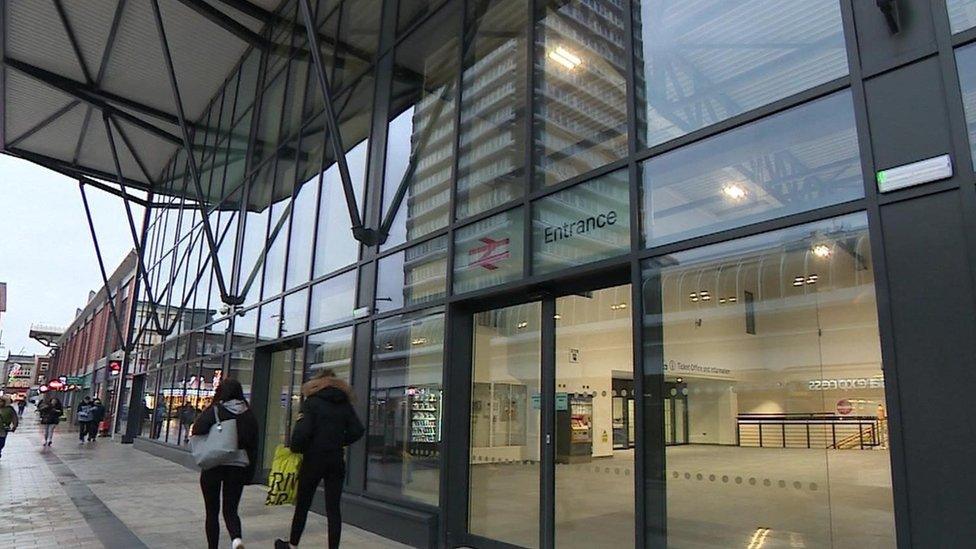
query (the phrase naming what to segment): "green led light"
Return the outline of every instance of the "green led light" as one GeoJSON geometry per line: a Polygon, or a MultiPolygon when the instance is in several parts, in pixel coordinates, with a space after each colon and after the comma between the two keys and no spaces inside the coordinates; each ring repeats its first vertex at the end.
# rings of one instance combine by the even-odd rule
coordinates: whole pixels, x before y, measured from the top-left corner
{"type": "Polygon", "coordinates": [[[886,171],[879,171],[881,172],[877,172],[877,174],[876,178],[879,185],[883,185],[885,182],[887,178],[886,171]]]}

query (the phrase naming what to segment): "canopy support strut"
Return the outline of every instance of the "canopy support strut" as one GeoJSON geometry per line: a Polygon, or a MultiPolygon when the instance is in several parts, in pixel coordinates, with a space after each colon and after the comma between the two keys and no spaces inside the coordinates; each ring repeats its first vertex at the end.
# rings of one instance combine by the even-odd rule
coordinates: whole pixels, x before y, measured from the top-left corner
{"type": "Polygon", "coordinates": [[[197,205],[201,215],[205,236],[207,240],[211,261],[214,266],[214,273],[222,301],[229,305],[239,305],[243,303],[243,297],[229,295],[220,264],[217,245],[210,222],[204,194],[202,188],[196,159],[181,97],[169,46],[165,31],[158,0],[152,0],[152,6],[161,47],[169,79],[183,141],[183,146],[192,181],[198,198],[197,205]]]}

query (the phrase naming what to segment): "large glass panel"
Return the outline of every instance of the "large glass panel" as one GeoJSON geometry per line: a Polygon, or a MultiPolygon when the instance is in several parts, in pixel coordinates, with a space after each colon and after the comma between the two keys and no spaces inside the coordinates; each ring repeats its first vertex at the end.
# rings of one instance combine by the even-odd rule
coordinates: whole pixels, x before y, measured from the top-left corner
{"type": "Polygon", "coordinates": [[[353,327],[347,327],[308,336],[307,365],[304,375],[306,379],[313,377],[319,371],[326,368],[331,369],[337,377],[346,381],[351,381],[353,341],[353,327]]]}
{"type": "Polygon", "coordinates": [[[309,328],[311,330],[352,319],[356,301],[356,293],[357,273],[355,269],[312,286],[312,293],[310,309],[309,328]]]}
{"type": "Polygon", "coordinates": [[[321,139],[315,136],[307,136],[302,142],[299,150],[300,158],[290,230],[285,289],[290,289],[309,280],[311,273],[316,211],[318,202],[319,182],[319,173],[322,160],[323,143],[321,139]]]}
{"type": "Polygon", "coordinates": [[[536,201],[533,205],[533,274],[540,274],[620,255],[630,250],[629,187],[627,170],[622,170],[573,187],[536,201]]]}
{"type": "Polygon", "coordinates": [[[621,158],[628,153],[626,76],[630,41],[625,29],[627,17],[626,2],[593,2],[588,0],[548,1],[544,16],[536,24],[535,66],[536,70],[534,136],[535,171],[534,182],[537,186],[550,185],[569,179],[621,158]]]}
{"type": "Polygon", "coordinates": [[[273,162],[269,162],[260,168],[250,182],[247,197],[244,234],[241,247],[239,292],[244,296],[246,306],[259,300],[262,280],[267,232],[271,208],[273,189],[273,162]]]}
{"type": "Polygon", "coordinates": [[[452,169],[454,161],[454,126],[458,55],[457,49],[458,17],[456,9],[444,9],[397,47],[393,80],[390,119],[388,130],[383,200],[384,216],[389,214],[394,195],[405,179],[407,187],[390,232],[390,236],[384,246],[388,248],[419,238],[448,225],[452,169]]]}
{"type": "Polygon", "coordinates": [[[258,336],[259,342],[278,339],[283,319],[281,315],[282,303],[282,299],[277,299],[271,302],[261,305],[259,309],[259,315],[258,336]]]}
{"type": "Polygon", "coordinates": [[[470,41],[466,48],[462,81],[461,128],[456,213],[458,218],[464,218],[493,208],[522,195],[524,191],[525,130],[524,125],[526,37],[527,5],[523,0],[473,0],[468,3],[466,31],[470,41]]]}
{"type": "Polygon", "coordinates": [[[300,334],[305,330],[308,299],[308,289],[306,288],[299,291],[289,294],[284,297],[281,321],[281,337],[286,337],[290,335],[300,334]]]}
{"type": "Polygon", "coordinates": [[[476,314],[474,320],[469,462],[470,468],[468,514],[468,528],[471,533],[528,548],[539,547],[540,536],[541,390],[541,303],[535,302],[476,314]]]}
{"type": "Polygon", "coordinates": [[[439,495],[441,432],[443,409],[442,382],[443,366],[444,312],[427,310],[420,313],[398,316],[378,321],[375,327],[367,441],[367,490],[373,493],[410,499],[437,506],[439,495]]]}
{"type": "Polygon", "coordinates": [[[297,395],[293,395],[293,378],[300,375],[301,364],[300,359],[296,364],[296,357],[303,356],[303,350],[299,348],[279,351],[271,353],[268,398],[265,417],[264,450],[262,468],[268,469],[274,457],[275,450],[279,444],[287,444],[291,426],[293,404],[297,406],[297,395]],[[299,371],[295,372],[296,365],[299,371]]]}
{"type": "Polygon", "coordinates": [[[289,222],[294,206],[291,196],[294,187],[296,171],[294,162],[283,157],[290,153],[284,151],[278,161],[276,168],[276,174],[268,237],[268,247],[265,260],[263,295],[265,299],[282,293],[285,265],[285,257],[287,249],[289,222]]]}
{"type": "Polygon", "coordinates": [[[971,28],[976,26],[976,0],[946,0],[946,5],[949,15],[951,30],[954,34],[971,28]]]}
{"type": "MultiPolygon", "coordinates": [[[[350,229],[352,225],[346,200],[331,143],[325,146],[326,162],[321,184],[319,213],[314,264],[315,277],[329,273],[356,261],[359,256],[359,244],[353,237],[350,229]]],[[[366,175],[366,165],[369,146],[369,127],[371,115],[373,88],[373,78],[363,78],[356,87],[338,98],[336,105],[346,159],[350,172],[357,204],[363,206],[366,175]]],[[[312,139],[322,139],[324,128],[324,118],[320,116],[306,128],[305,134],[312,139]]]]}
{"type": "Polygon", "coordinates": [[[848,67],[840,5],[837,0],[782,1],[778,0],[704,0],[692,2],[685,0],[639,0],[635,3],[634,24],[637,85],[644,90],[639,96],[638,115],[642,127],[640,136],[648,147],[659,144],[848,74],[848,67]]]}
{"type": "Polygon", "coordinates": [[[974,166],[976,166],[976,45],[969,45],[956,50],[956,59],[968,132],[970,146],[973,157],[974,166]]]}
{"type": "Polygon", "coordinates": [[[630,284],[556,299],[555,488],[555,546],[561,548],[591,548],[596,538],[603,547],[634,547],[634,540],[634,451],[625,445],[617,445],[613,407],[615,387],[633,393],[633,340],[630,284]]]}
{"type": "Polygon", "coordinates": [[[851,94],[843,91],[646,161],[642,164],[643,178],[642,227],[646,246],[651,247],[860,198],[864,192],[857,136],[851,94]]]}
{"type": "Polygon", "coordinates": [[[255,307],[245,311],[238,312],[234,322],[234,332],[231,344],[233,348],[238,348],[244,345],[253,344],[257,334],[258,316],[258,308],[255,307]]]}
{"type": "Polygon", "coordinates": [[[755,546],[758,538],[775,545],[815,547],[895,547],[887,418],[872,257],[865,214],[855,214],[648,260],[643,265],[645,425],[649,509],[667,509],[666,523],[648,522],[648,539],[659,539],[665,526],[669,545],[679,547],[716,547],[755,546]]]}
{"type": "Polygon", "coordinates": [[[230,354],[230,364],[229,377],[236,379],[242,384],[245,397],[250,401],[252,394],[254,352],[252,349],[235,351],[230,354]]]}
{"type": "Polygon", "coordinates": [[[523,235],[524,217],[522,208],[517,208],[477,222],[457,230],[455,235],[454,292],[459,293],[500,284],[521,278],[523,271],[523,235]]]}
{"type": "Polygon", "coordinates": [[[402,252],[383,258],[379,261],[376,294],[374,309],[378,312],[387,311],[420,304],[444,297],[446,293],[447,253],[448,236],[441,236],[414,246],[402,252]]]}

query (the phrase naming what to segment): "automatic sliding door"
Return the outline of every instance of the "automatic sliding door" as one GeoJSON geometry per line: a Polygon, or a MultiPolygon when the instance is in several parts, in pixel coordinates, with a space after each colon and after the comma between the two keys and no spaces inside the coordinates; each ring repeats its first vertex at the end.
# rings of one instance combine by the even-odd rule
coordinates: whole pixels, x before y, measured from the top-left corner
{"type": "Polygon", "coordinates": [[[541,303],[534,302],[474,314],[471,401],[470,407],[468,531],[472,534],[527,548],[539,547],[540,538],[541,418],[541,303]]]}

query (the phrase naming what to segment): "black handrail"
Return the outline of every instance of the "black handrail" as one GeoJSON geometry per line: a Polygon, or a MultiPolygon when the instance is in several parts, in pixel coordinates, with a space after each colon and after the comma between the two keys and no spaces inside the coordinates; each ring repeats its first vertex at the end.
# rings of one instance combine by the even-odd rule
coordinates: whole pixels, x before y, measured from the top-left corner
{"type": "Polygon", "coordinates": [[[776,414],[750,413],[752,414],[738,414],[736,428],[736,444],[742,447],[742,426],[753,426],[757,428],[758,447],[767,447],[768,437],[764,436],[764,427],[778,427],[780,437],[778,447],[799,447],[814,448],[811,426],[830,427],[830,443],[826,448],[838,448],[837,426],[857,428],[857,434],[842,436],[841,443],[856,436],[860,449],[880,445],[878,433],[881,427],[879,418],[872,416],[842,416],[831,413],[800,413],[776,414]],[[790,446],[787,435],[787,427],[795,427],[800,425],[804,426],[804,431],[799,436],[805,436],[805,443],[790,446]]]}

